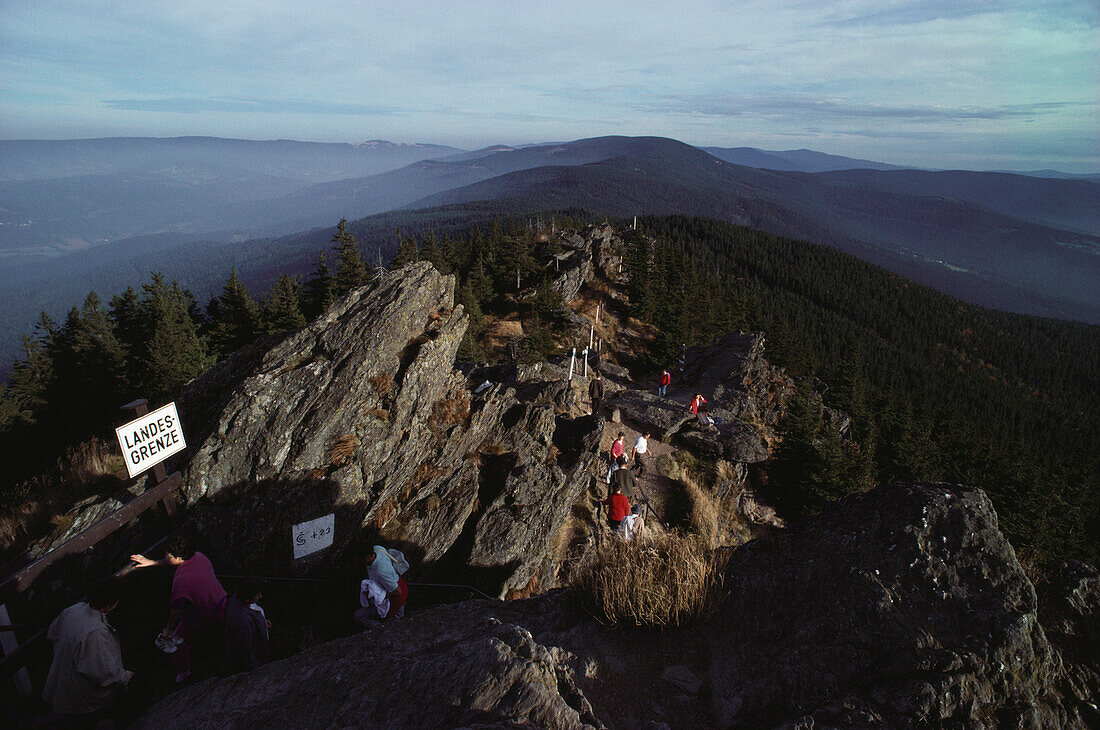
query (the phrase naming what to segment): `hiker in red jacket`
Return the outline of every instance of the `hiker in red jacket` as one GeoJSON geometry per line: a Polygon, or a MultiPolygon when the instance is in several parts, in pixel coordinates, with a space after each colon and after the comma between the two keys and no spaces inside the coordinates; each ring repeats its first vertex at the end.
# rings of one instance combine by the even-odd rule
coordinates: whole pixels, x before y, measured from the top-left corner
{"type": "Polygon", "coordinates": [[[697,393],[689,404],[688,408],[692,415],[698,416],[701,409],[705,413],[707,401],[702,395],[697,393]]]}
{"type": "Polygon", "coordinates": [[[613,530],[618,529],[621,522],[630,512],[631,507],[628,498],[622,494],[619,487],[616,484],[613,488],[613,493],[607,498],[601,501],[601,503],[608,506],[608,523],[613,530]]]}
{"type": "Polygon", "coordinates": [[[664,368],[658,379],[658,388],[657,392],[659,397],[665,397],[667,393],[667,388],[671,381],[671,377],[668,370],[664,368]]]}

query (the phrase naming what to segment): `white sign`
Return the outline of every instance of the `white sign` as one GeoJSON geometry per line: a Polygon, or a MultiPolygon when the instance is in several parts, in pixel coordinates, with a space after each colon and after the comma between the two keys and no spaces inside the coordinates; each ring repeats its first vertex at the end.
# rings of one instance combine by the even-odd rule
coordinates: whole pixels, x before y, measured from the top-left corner
{"type": "Polygon", "coordinates": [[[174,402],[147,414],[116,429],[117,438],[121,448],[130,478],[133,478],[176,453],[186,448],[186,443],[174,402]]]}
{"type": "Polygon", "coordinates": [[[322,517],[292,526],[293,558],[297,559],[313,553],[332,545],[334,537],[334,512],[322,517]]]}

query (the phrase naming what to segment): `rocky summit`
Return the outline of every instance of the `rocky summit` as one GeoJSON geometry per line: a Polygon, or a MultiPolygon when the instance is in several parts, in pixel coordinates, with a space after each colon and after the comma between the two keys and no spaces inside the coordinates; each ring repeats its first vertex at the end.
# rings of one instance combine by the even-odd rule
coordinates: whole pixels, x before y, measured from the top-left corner
{"type": "Polygon", "coordinates": [[[454,303],[454,281],[422,262],[378,277],[374,282],[349,293],[312,324],[278,342],[262,342],[235,355],[192,384],[179,403],[197,445],[187,467],[185,493],[215,552],[238,562],[227,569],[273,572],[308,572],[313,562],[292,560],[291,525],[335,512],[334,545],[323,553],[327,560],[364,547],[354,541],[367,528],[389,544],[408,548],[409,556],[429,574],[433,565],[466,567],[479,572],[482,587],[502,596],[534,586],[553,587],[556,566],[549,556],[552,540],[590,480],[588,472],[599,436],[590,420],[567,417],[568,382],[471,382],[453,367],[468,318],[454,303]]]}
{"type": "Polygon", "coordinates": [[[727,597],[714,617],[675,631],[608,630],[574,609],[568,590],[521,601],[474,601],[426,609],[363,635],[334,641],[246,674],[198,683],[161,701],[138,723],[141,728],[287,726],[409,728],[438,727],[652,728],[671,727],[776,728],[1086,728],[1096,722],[1095,685],[1082,687],[1096,672],[1096,610],[1100,593],[1095,571],[1079,564],[1066,566],[1042,603],[998,527],[996,515],[983,492],[948,484],[897,484],[841,500],[816,517],[733,550],[725,572],[727,597]],[[1077,650],[1066,656],[1047,635],[1077,636],[1077,650]]]}
{"type": "MultiPolygon", "coordinates": [[[[1091,566],[1067,563],[1034,587],[999,529],[991,502],[982,491],[949,484],[896,484],[845,498],[801,523],[785,527],[745,479],[750,467],[768,460],[778,423],[796,384],[765,360],[763,334],[729,333],[708,347],[686,349],[669,399],[639,390],[626,370],[604,363],[611,402],[622,418],[666,441],[733,466],[715,493],[769,528],[739,547],[723,547],[723,598],[711,617],[667,631],[607,628],[583,612],[569,589],[558,590],[565,544],[577,536],[593,540],[603,418],[588,415],[564,365],[455,366],[468,317],[454,302],[454,282],[423,263],[390,272],[351,292],[305,329],[240,350],[193,384],[179,401],[193,441],[184,487],[189,509],[225,569],[291,575],[325,574],[333,559],[361,550],[364,533],[407,551],[419,577],[458,574],[499,598],[421,608],[367,633],[320,644],[246,674],[205,681],[177,692],[150,708],[139,727],[293,727],[804,728],[1083,728],[1100,720],[1095,703],[1100,580],[1091,566]],[[313,557],[293,560],[290,525],[335,512],[334,545],[313,557]],[[706,395],[717,423],[705,428],[683,406],[695,391],[706,395]]],[[[555,266],[561,288],[572,295],[588,278],[614,271],[607,228],[574,237],[555,266]]]]}

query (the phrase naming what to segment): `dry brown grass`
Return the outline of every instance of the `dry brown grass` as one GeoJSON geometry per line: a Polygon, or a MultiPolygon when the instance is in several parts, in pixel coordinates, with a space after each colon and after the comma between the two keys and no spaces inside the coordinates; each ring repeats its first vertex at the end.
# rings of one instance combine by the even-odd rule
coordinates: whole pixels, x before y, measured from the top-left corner
{"type": "Polygon", "coordinates": [[[392,392],[394,388],[395,382],[390,374],[385,373],[372,376],[368,379],[375,393],[384,398],[389,396],[392,392]]]}
{"type": "Polygon", "coordinates": [[[537,575],[532,575],[529,581],[523,587],[516,589],[510,589],[506,595],[506,600],[519,600],[528,598],[540,592],[539,580],[537,575]]]}
{"type": "Polygon", "coordinates": [[[560,449],[555,444],[551,443],[547,449],[545,460],[546,464],[556,464],[561,453],[560,449]]]}
{"type": "Polygon", "coordinates": [[[358,437],[352,433],[346,433],[337,438],[330,449],[329,454],[329,462],[332,467],[342,467],[348,463],[358,449],[361,443],[358,437]]]}
{"type": "Polygon", "coordinates": [[[706,546],[713,549],[718,546],[720,533],[719,522],[719,507],[715,498],[706,490],[701,487],[691,477],[683,477],[680,482],[689,503],[689,520],[692,533],[700,538],[706,546]]]}
{"type": "Polygon", "coordinates": [[[483,443],[479,450],[483,455],[498,456],[508,453],[508,449],[503,444],[497,443],[483,443]]]}
{"type": "Polygon", "coordinates": [[[107,475],[115,473],[124,466],[122,459],[113,446],[97,438],[94,438],[75,447],[67,447],[65,459],[58,463],[62,481],[80,484],[89,484],[107,475]]]}
{"type": "Polygon", "coordinates": [[[61,513],[78,500],[96,491],[107,481],[113,486],[125,479],[124,461],[114,445],[96,437],[75,447],[70,447],[49,471],[15,486],[0,505],[0,555],[4,554],[22,540],[50,529],[56,532],[57,526],[67,521],[70,525],[73,518],[61,513]]]}
{"type": "Polygon", "coordinates": [[[483,459],[482,454],[478,451],[472,450],[465,453],[462,459],[469,462],[479,469],[483,464],[483,459]]]}
{"type": "Polygon", "coordinates": [[[388,421],[390,416],[390,412],[383,408],[377,407],[373,407],[366,411],[367,415],[372,416],[383,421],[388,421]]]}
{"type": "Polygon", "coordinates": [[[442,439],[444,430],[449,426],[465,424],[470,414],[470,399],[467,391],[462,390],[453,397],[439,400],[433,403],[432,410],[427,421],[428,427],[436,437],[442,439]]]}
{"type": "Polygon", "coordinates": [[[444,473],[443,469],[427,460],[426,460],[419,465],[402,490],[401,501],[406,503],[425,485],[438,476],[444,473]]]}
{"type": "Polygon", "coordinates": [[[710,614],[721,601],[725,562],[723,551],[712,551],[697,537],[670,533],[628,541],[610,540],[591,552],[572,572],[571,583],[582,608],[603,624],[661,628],[681,626],[710,614]]]}
{"type": "Polygon", "coordinates": [[[396,504],[391,500],[380,505],[375,512],[372,518],[371,524],[376,530],[380,530],[386,526],[396,513],[396,504]]]}

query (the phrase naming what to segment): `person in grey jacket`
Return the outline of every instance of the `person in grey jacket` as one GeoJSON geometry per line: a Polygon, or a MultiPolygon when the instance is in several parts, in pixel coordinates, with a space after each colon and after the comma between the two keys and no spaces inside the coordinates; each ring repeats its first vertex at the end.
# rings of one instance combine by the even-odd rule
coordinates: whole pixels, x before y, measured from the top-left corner
{"type": "Polygon", "coordinates": [[[93,586],[88,593],[88,598],[65,609],[50,625],[47,636],[53,644],[54,656],[45,684],[43,695],[57,713],[85,720],[93,720],[93,713],[100,713],[110,706],[133,677],[133,672],[124,668],[117,631],[107,622],[107,615],[119,604],[120,586],[117,579],[108,579],[93,586]]]}

